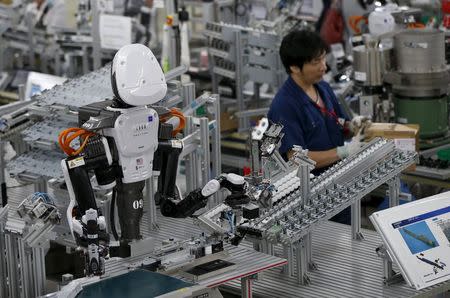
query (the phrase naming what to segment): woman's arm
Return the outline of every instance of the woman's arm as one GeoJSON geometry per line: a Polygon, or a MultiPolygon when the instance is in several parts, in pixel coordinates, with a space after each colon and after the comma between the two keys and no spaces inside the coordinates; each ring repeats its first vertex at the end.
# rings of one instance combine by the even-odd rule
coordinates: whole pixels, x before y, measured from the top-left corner
{"type": "MultiPolygon", "coordinates": [[[[333,149],[322,151],[309,151],[308,153],[308,157],[316,162],[316,164],[315,168],[322,168],[330,165],[340,160],[339,156],[337,154],[337,150],[338,149],[334,148],[333,149]]],[[[291,150],[287,153],[288,158],[291,159],[295,151],[291,150]]]]}

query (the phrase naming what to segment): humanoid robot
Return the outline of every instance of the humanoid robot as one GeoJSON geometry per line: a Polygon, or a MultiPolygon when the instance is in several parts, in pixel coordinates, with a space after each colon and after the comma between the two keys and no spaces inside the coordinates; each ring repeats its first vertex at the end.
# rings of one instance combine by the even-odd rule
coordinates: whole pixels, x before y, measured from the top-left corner
{"type": "Polygon", "coordinates": [[[118,237],[114,224],[114,206],[117,205],[121,234],[119,247],[115,254],[121,257],[130,256],[130,242],[142,239],[139,227],[143,212],[143,191],[145,180],[151,177],[155,172],[159,172],[158,187],[156,196],[162,215],[169,217],[182,218],[191,216],[198,210],[205,207],[208,198],[222,187],[229,189],[245,202],[245,191],[246,183],[243,177],[232,174],[223,174],[207,183],[205,187],[192,191],[183,200],[177,195],[175,181],[177,170],[178,158],[183,148],[183,143],[174,136],[183,128],[184,116],[176,109],[169,109],[154,105],[166,95],[167,87],[164,74],[157,60],[148,48],[139,44],[126,45],[119,50],[113,59],[111,77],[114,98],[79,108],[79,128],[69,128],[60,134],[60,146],[68,156],[61,162],[67,187],[71,200],[67,213],[70,228],[79,246],[84,248],[86,259],[86,275],[102,275],[104,271],[104,258],[109,252],[109,235],[106,231],[106,223],[97,206],[91,182],[95,179],[98,187],[108,189],[113,188],[111,220],[110,226],[116,241],[118,237]],[[172,117],[179,117],[179,126],[175,129],[166,121],[172,117]],[[71,142],[78,139],[80,144],[78,149],[71,148],[71,142]]]}

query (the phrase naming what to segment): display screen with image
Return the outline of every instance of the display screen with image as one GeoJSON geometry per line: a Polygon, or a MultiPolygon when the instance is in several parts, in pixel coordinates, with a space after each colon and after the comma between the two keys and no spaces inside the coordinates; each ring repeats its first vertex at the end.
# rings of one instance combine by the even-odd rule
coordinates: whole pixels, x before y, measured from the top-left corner
{"type": "Polygon", "coordinates": [[[450,191],[444,193],[373,213],[370,218],[376,229],[381,236],[389,254],[398,266],[403,277],[411,287],[420,290],[430,286],[441,284],[450,280],[450,191]]]}
{"type": "Polygon", "coordinates": [[[425,221],[420,222],[416,223],[400,228],[399,231],[412,254],[416,254],[427,250],[439,246],[439,245],[433,234],[425,221]]]}
{"type": "Polygon", "coordinates": [[[446,220],[448,221],[443,221],[440,226],[449,243],[450,243],[450,220],[446,220]]]}

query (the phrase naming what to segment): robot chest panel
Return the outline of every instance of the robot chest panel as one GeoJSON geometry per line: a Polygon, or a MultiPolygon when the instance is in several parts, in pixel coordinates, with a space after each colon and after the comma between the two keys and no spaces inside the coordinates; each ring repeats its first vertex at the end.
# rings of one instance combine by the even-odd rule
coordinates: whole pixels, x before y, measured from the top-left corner
{"type": "Polygon", "coordinates": [[[158,125],[159,121],[157,113],[151,109],[147,109],[145,110],[127,114],[123,114],[118,117],[114,128],[115,132],[116,141],[119,151],[133,153],[144,152],[150,150],[156,150],[158,143],[158,125]]]}

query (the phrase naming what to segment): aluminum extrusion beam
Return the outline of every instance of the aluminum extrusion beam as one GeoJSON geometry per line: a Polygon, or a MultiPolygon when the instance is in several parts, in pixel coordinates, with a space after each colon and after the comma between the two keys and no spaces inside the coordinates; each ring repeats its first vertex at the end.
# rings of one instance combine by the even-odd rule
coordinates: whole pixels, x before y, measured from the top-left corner
{"type": "Polygon", "coordinates": [[[392,141],[378,140],[359,153],[356,157],[338,164],[316,180],[311,189],[311,204],[302,208],[302,200],[298,181],[286,181],[286,186],[279,190],[284,198],[273,209],[252,222],[241,225],[238,229],[249,236],[285,244],[291,244],[301,240],[306,235],[318,226],[347,207],[356,202],[379,186],[391,180],[416,161],[417,156],[416,152],[405,152],[393,148],[392,141]],[[373,157],[382,151],[383,156],[376,158],[373,157]]]}

